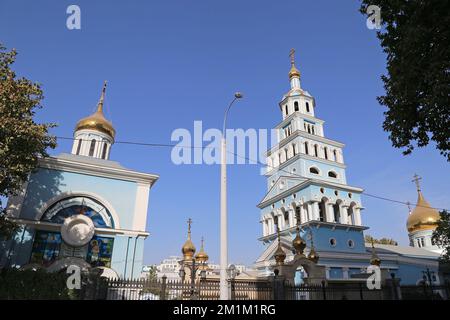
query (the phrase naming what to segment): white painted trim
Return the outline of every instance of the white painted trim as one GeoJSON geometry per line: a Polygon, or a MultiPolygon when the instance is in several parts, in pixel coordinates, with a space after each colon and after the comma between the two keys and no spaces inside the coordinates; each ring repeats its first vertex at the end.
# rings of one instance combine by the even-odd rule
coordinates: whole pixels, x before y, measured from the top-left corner
{"type": "Polygon", "coordinates": [[[146,224],[148,206],[149,198],[150,185],[148,184],[138,183],[135,202],[135,206],[133,224],[133,230],[145,230],[146,224]]]}
{"type": "Polygon", "coordinates": [[[138,172],[123,168],[119,168],[96,164],[53,157],[39,159],[39,167],[44,168],[77,173],[122,180],[135,182],[148,183],[152,186],[157,181],[159,177],[158,175],[138,172]]]}
{"type": "MultiPolygon", "coordinates": [[[[145,231],[139,231],[124,229],[120,229],[114,228],[116,229],[106,228],[95,228],[95,234],[102,235],[119,235],[134,236],[138,236],[146,238],[151,234],[145,231]]],[[[40,230],[59,231],[62,225],[54,223],[42,221],[24,219],[20,219],[12,218],[17,224],[23,224],[32,226],[36,229],[40,230]]]]}
{"type": "Polygon", "coordinates": [[[116,229],[120,229],[120,220],[118,215],[114,208],[107,200],[100,196],[94,193],[83,191],[68,191],[70,192],[65,192],[58,195],[52,198],[43,204],[38,210],[37,220],[41,220],[45,212],[54,204],[67,198],[76,197],[86,197],[91,198],[101,203],[110,213],[114,222],[114,226],[116,229]]]}

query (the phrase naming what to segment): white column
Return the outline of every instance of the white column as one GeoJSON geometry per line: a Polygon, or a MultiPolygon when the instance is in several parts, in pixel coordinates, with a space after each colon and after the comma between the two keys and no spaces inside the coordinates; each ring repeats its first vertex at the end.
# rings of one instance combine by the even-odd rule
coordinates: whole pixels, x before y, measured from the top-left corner
{"type": "Polygon", "coordinates": [[[293,208],[289,209],[289,227],[293,227],[295,224],[295,218],[294,220],[295,213],[295,209],[291,209],[293,208]]]}
{"type": "Polygon", "coordinates": [[[344,224],[348,224],[348,218],[347,220],[348,215],[348,211],[347,208],[349,207],[345,206],[341,206],[341,210],[340,223],[344,224]]]}
{"type": "Polygon", "coordinates": [[[312,208],[312,220],[319,220],[319,205],[317,201],[312,201],[312,203],[307,204],[310,205],[312,208]]]}
{"type": "Polygon", "coordinates": [[[341,268],[343,269],[343,278],[345,279],[349,279],[349,269],[350,268],[346,267],[341,268]]]}
{"type": "Polygon", "coordinates": [[[326,217],[326,221],[329,222],[333,222],[334,220],[334,211],[333,204],[328,202],[325,205],[326,217]]]}
{"type": "Polygon", "coordinates": [[[266,236],[267,235],[266,220],[267,219],[263,219],[262,222],[263,236],[266,236]]]}
{"type": "Polygon", "coordinates": [[[360,208],[358,208],[354,207],[353,209],[354,211],[353,216],[354,214],[354,219],[355,225],[361,226],[362,224],[361,219],[360,208]]]}

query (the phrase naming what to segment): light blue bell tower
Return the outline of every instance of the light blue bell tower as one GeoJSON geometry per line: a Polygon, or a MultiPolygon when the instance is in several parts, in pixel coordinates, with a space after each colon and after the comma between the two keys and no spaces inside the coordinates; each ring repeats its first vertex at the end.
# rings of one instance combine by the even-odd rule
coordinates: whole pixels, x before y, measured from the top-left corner
{"type": "Polygon", "coordinates": [[[287,246],[295,235],[295,230],[298,223],[302,235],[308,244],[307,251],[311,248],[312,239],[316,250],[323,255],[322,260],[333,252],[354,253],[366,253],[363,232],[367,228],[362,225],[361,214],[362,206],[360,194],[364,190],[347,184],[343,152],[344,144],[325,137],[324,130],[324,121],[315,116],[316,106],[314,97],[301,87],[300,73],[295,65],[293,48],[290,53],[291,67],[289,74],[290,89],[283,97],[279,105],[283,120],[276,126],[278,140],[276,145],[267,151],[267,193],[258,206],[261,210],[260,222],[264,233],[260,239],[267,246],[266,255],[268,259],[276,244],[277,224],[287,246]]]}

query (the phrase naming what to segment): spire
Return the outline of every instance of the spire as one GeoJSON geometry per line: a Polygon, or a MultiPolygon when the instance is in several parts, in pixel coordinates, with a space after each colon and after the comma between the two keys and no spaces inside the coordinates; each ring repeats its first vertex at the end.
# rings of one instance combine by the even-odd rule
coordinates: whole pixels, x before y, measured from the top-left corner
{"type": "Polygon", "coordinates": [[[293,47],[290,51],[289,56],[290,56],[291,68],[289,73],[289,77],[292,81],[292,78],[300,78],[300,73],[298,69],[296,68],[295,63],[295,50],[293,47]]]}
{"type": "Polygon", "coordinates": [[[105,79],[103,86],[102,91],[99,102],[98,103],[97,108],[97,112],[99,112],[103,113],[103,108],[105,95],[106,91],[107,82],[105,79]]]}
{"type": "Polygon", "coordinates": [[[276,226],[277,230],[278,245],[277,249],[274,254],[274,255],[277,265],[283,265],[286,258],[286,254],[282,248],[281,245],[281,239],[280,230],[277,222],[276,226]]]}
{"type": "Polygon", "coordinates": [[[191,240],[191,228],[192,220],[190,217],[187,222],[188,224],[188,238],[184,244],[181,251],[182,251],[184,259],[188,261],[191,261],[195,253],[196,249],[194,245],[191,240]]]}

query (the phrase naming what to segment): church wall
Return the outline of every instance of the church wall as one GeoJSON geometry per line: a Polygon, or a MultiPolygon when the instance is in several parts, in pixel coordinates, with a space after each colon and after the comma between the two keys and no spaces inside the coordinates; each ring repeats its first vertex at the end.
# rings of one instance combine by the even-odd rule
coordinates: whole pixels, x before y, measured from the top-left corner
{"type": "Polygon", "coordinates": [[[51,199],[63,193],[80,191],[85,192],[90,192],[103,198],[110,203],[116,212],[120,220],[120,228],[133,230],[133,214],[135,211],[135,204],[137,188],[137,183],[126,181],[81,174],[50,169],[41,169],[31,175],[21,213],[21,218],[34,220],[41,214],[40,209],[51,199]]]}
{"type": "MultiPolygon", "coordinates": [[[[424,266],[408,264],[400,264],[399,270],[396,272],[396,276],[400,278],[401,280],[401,284],[406,285],[414,285],[418,284],[418,282],[423,280],[423,275],[422,271],[426,271],[426,267],[424,266]]],[[[439,280],[438,273],[436,269],[436,268],[429,267],[430,271],[434,271],[436,275],[438,281],[434,284],[438,284],[439,280]]]]}
{"type": "Polygon", "coordinates": [[[140,237],[136,238],[135,236],[131,237],[125,236],[114,236],[114,249],[111,264],[111,268],[117,272],[121,278],[138,278],[140,275],[143,263],[144,247],[144,238],[140,237]]]}
{"type": "Polygon", "coordinates": [[[312,228],[313,234],[314,245],[318,251],[324,250],[325,251],[341,252],[356,253],[365,253],[366,251],[363,232],[354,230],[338,229],[333,230],[329,228],[323,227],[318,228],[312,228]],[[353,247],[350,247],[348,243],[351,239],[353,242],[353,247]],[[333,246],[330,242],[331,239],[335,239],[335,245],[333,246]]]}

